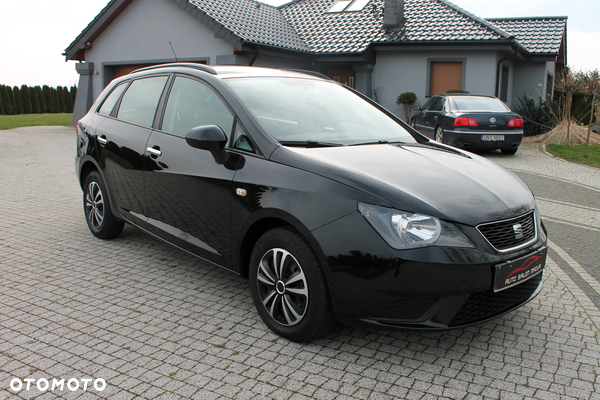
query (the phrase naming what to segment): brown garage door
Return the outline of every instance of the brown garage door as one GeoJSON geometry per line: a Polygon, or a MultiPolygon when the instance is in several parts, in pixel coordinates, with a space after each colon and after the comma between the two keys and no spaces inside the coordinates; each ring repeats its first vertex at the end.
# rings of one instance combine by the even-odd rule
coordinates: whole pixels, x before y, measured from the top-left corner
{"type": "Polygon", "coordinates": [[[430,96],[446,93],[451,90],[462,90],[463,62],[431,62],[430,96]]]}
{"type": "Polygon", "coordinates": [[[113,72],[114,74],[113,79],[116,78],[126,75],[135,70],[146,67],[152,65],[150,64],[140,64],[136,65],[128,65],[114,66],[113,72]]]}

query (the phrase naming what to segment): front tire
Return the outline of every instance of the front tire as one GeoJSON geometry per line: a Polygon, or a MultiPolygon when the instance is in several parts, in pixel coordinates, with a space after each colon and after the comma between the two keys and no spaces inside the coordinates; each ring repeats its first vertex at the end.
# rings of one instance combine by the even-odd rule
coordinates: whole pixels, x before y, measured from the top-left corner
{"type": "Polygon", "coordinates": [[[83,203],[86,221],[91,232],[97,237],[101,239],[111,239],[117,237],[122,232],[124,225],[123,221],[116,219],[112,212],[106,189],[103,181],[100,175],[97,171],[93,171],[86,178],[83,188],[83,203]]]}
{"type": "Polygon", "coordinates": [[[256,309],[264,323],[276,334],[296,342],[308,342],[323,336],[331,329],[333,318],[330,301],[322,269],[310,246],[298,233],[288,228],[277,228],[267,232],[259,238],[252,252],[249,271],[250,289],[256,309]]]}

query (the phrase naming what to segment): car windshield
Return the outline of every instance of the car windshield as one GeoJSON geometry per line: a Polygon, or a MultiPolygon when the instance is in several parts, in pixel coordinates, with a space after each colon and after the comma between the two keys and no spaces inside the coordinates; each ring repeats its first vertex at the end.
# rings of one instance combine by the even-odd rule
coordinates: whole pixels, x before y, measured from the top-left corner
{"type": "Polygon", "coordinates": [[[387,115],[342,86],[331,82],[299,78],[263,77],[259,78],[231,78],[226,80],[227,84],[244,103],[266,132],[284,145],[305,144],[316,146],[320,144],[324,146],[349,145],[364,143],[395,142],[403,142],[416,143],[415,139],[400,125],[387,115]]]}
{"type": "Polygon", "coordinates": [[[503,102],[496,98],[478,97],[470,97],[466,96],[464,97],[455,97],[451,98],[452,108],[455,111],[469,111],[492,112],[509,112],[510,110],[503,102]]]}

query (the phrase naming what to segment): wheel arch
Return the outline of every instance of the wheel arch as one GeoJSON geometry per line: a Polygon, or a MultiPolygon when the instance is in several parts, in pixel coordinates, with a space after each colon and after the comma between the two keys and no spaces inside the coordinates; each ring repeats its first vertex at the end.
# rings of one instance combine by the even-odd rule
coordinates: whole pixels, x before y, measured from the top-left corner
{"type": "Polygon", "coordinates": [[[326,280],[328,280],[328,272],[326,268],[326,258],[317,241],[308,229],[298,219],[283,211],[279,210],[270,210],[264,209],[256,212],[252,219],[245,224],[246,228],[240,230],[234,251],[235,259],[233,265],[237,267],[240,276],[248,279],[249,273],[249,262],[252,251],[256,243],[261,236],[268,231],[280,227],[288,227],[298,233],[307,242],[321,264],[326,280]]]}
{"type": "Polygon", "coordinates": [[[99,173],[104,180],[104,177],[100,170],[100,168],[91,160],[93,159],[87,159],[82,163],[80,168],[79,171],[79,179],[80,187],[83,189],[84,184],[87,177],[91,172],[95,171],[99,173]]]}

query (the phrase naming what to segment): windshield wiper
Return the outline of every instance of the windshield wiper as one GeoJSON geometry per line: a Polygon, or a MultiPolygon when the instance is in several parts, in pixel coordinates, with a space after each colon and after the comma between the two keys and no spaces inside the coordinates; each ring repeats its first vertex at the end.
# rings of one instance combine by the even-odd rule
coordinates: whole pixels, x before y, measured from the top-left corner
{"type": "Polygon", "coordinates": [[[384,140],[380,140],[378,141],[367,142],[351,144],[350,146],[368,145],[385,144],[391,144],[406,143],[402,141],[392,141],[384,140]]]}
{"type": "Polygon", "coordinates": [[[336,143],[324,142],[312,140],[307,140],[305,141],[280,141],[281,144],[285,146],[298,147],[312,148],[323,147],[336,147],[345,146],[342,144],[336,143]]]}

